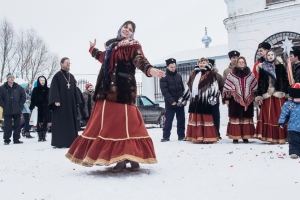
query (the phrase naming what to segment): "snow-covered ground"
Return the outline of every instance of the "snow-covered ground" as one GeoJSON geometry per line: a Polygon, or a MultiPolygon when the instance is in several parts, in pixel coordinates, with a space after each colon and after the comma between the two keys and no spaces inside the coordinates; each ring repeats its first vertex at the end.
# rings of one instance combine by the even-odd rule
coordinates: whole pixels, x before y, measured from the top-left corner
{"type": "MultiPolygon", "coordinates": [[[[51,133],[47,135],[48,141],[43,143],[37,142],[37,138],[31,139],[22,139],[25,144],[12,144],[5,146],[0,142],[0,200],[7,200],[49,200],[80,200],[84,199],[95,200],[106,199],[104,200],[127,199],[134,200],[138,199],[161,200],[193,199],[214,200],[245,200],[262,199],[267,200],[298,199],[300,188],[300,159],[293,160],[288,157],[288,145],[268,145],[254,139],[248,144],[234,144],[225,136],[226,126],[222,126],[221,131],[223,139],[215,144],[193,144],[189,142],[177,141],[176,128],[172,129],[171,142],[161,143],[162,129],[153,127],[148,128],[149,133],[153,140],[159,164],[149,165],[142,165],[140,172],[133,172],[126,170],[120,173],[114,173],[110,171],[111,167],[101,167],[97,166],[90,168],[83,167],[70,162],[64,157],[68,149],[55,149],[50,146],[51,133]]],[[[2,131],[0,137],[4,137],[2,131]]]]}

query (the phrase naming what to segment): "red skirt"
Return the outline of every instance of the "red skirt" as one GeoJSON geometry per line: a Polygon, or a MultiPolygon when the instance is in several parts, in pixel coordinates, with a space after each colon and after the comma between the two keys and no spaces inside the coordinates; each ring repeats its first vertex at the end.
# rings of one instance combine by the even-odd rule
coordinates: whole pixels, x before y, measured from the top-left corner
{"type": "Polygon", "coordinates": [[[235,140],[242,139],[246,139],[253,138],[255,133],[255,129],[254,125],[253,118],[234,118],[230,117],[229,120],[227,128],[227,133],[226,135],[231,139],[235,140]]]}
{"type": "Polygon", "coordinates": [[[189,119],[187,128],[186,137],[187,141],[191,141],[195,143],[205,142],[216,142],[219,140],[218,133],[214,125],[212,115],[206,114],[202,114],[190,113],[189,115],[189,119]]]}
{"type": "Polygon", "coordinates": [[[280,144],[286,143],[288,131],[286,125],[283,129],[278,126],[278,121],[281,113],[281,109],[286,100],[285,98],[277,98],[273,96],[269,98],[264,100],[260,110],[259,118],[257,123],[256,132],[254,136],[256,138],[260,139],[260,140],[269,142],[274,143],[282,143],[280,144]]]}
{"type": "Polygon", "coordinates": [[[71,161],[84,166],[101,165],[108,165],[125,160],[129,160],[141,163],[146,163],[148,164],[157,162],[152,140],[149,136],[138,108],[134,106],[101,100],[96,102],[85,130],[72,144],[66,156],[71,161]]]}

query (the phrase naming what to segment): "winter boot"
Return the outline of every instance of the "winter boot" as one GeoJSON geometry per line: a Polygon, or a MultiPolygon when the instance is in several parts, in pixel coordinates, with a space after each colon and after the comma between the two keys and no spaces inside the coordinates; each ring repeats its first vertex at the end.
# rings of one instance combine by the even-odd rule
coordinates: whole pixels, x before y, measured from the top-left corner
{"type": "Polygon", "coordinates": [[[160,140],[162,141],[160,142],[166,142],[171,140],[168,138],[164,138],[160,140]]]}
{"type": "Polygon", "coordinates": [[[238,144],[238,140],[233,140],[233,144],[238,144]]]}
{"type": "Polygon", "coordinates": [[[12,143],[17,144],[22,144],[23,142],[24,141],[17,140],[12,143]]]}
{"type": "Polygon", "coordinates": [[[243,143],[249,143],[248,139],[243,139],[243,143]]]}
{"type": "Polygon", "coordinates": [[[21,133],[23,137],[27,136],[25,134],[25,130],[23,129],[22,128],[21,133]]]}
{"type": "Polygon", "coordinates": [[[115,167],[113,167],[112,171],[114,172],[118,172],[123,171],[121,170],[126,168],[126,162],[124,161],[120,161],[122,162],[118,162],[115,167]]]}
{"type": "Polygon", "coordinates": [[[25,137],[29,139],[35,138],[29,134],[31,133],[29,132],[25,132],[25,137]]]}
{"type": "Polygon", "coordinates": [[[139,163],[132,161],[130,161],[131,167],[131,171],[139,171],[140,168],[139,163]]]}
{"type": "Polygon", "coordinates": [[[46,138],[46,133],[48,132],[44,131],[42,133],[42,141],[47,141],[46,138]]]}
{"type": "Polygon", "coordinates": [[[43,138],[43,132],[38,132],[38,142],[42,142],[43,141],[42,136],[43,138]]]}
{"type": "Polygon", "coordinates": [[[296,154],[292,154],[289,156],[293,159],[297,159],[298,157],[298,155],[296,154]]]}

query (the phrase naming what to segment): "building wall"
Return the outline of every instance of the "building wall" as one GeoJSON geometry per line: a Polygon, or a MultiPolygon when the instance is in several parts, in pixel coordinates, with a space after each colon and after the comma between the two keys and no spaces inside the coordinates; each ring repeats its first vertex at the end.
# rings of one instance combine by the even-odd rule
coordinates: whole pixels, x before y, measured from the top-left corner
{"type": "Polygon", "coordinates": [[[300,33],[300,27],[299,23],[300,15],[300,0],[291,1],[272,5],[266,7],[266,0],[253,0],[249,1],[245,0],[225,0],[228,6],[228,18],[224,20],[224,24],[228,32],[228,38],[229,50],[237,50],[241,52],[241,55],[245,56],[249,65],[254,62],[254,56],[256,52],[258,44],[266,39],[270,36],[276,33],[288,31],[289,32],[295,32],[300,33]]]}
{"type": "MultiPolygon", "coordinates": [[[[225,0],[225,2],[227,5],[228,18],[229,17],[233,17],[244,14],[257,12],[259,11],[263,11],[267,9],[277,8],[280,7],[289,5],[293,5],[300,2],[300,0],[286,0],[282,2],[278,3],[275,3],[271,5],[267,5],[267,0],[225,0]]],[[[271,0],[268,0],[268,2],[271,2],[271,0]]]]}

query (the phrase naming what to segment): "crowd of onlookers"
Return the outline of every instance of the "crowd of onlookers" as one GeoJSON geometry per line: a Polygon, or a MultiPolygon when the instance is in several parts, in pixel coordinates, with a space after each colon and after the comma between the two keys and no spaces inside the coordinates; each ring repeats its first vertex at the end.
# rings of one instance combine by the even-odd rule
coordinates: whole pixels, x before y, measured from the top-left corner
{"type": "MultiPolygon", "coordinates": [[[[13,136],[13,144],[21,144],[24,142],[20,140],[21,136],[30,139],[35,137],[31,135],[31,131],[37,132],[38,137],[38,141],[46,141],[46,133],[51,131],[51,111],[48,105],[49,93],[49,88],[47,84],[47,80],[44,76],[40,76],[31,88],[27,82],[21,84],[15,83],[15,76],[9,72],[6,77],[7,81],[0,87],[0,114],[2,124],[4,144],[7,145],[11,142],[11,136],[13,136]]],[[[78,92],[81,97],[81,102],[77,107],[77,113],[78,127],[82,130],[88,122],[94,104],[93,97],[94,89],[92,83],[87,83],[83,92],[77,87],[78,92]]]]}

